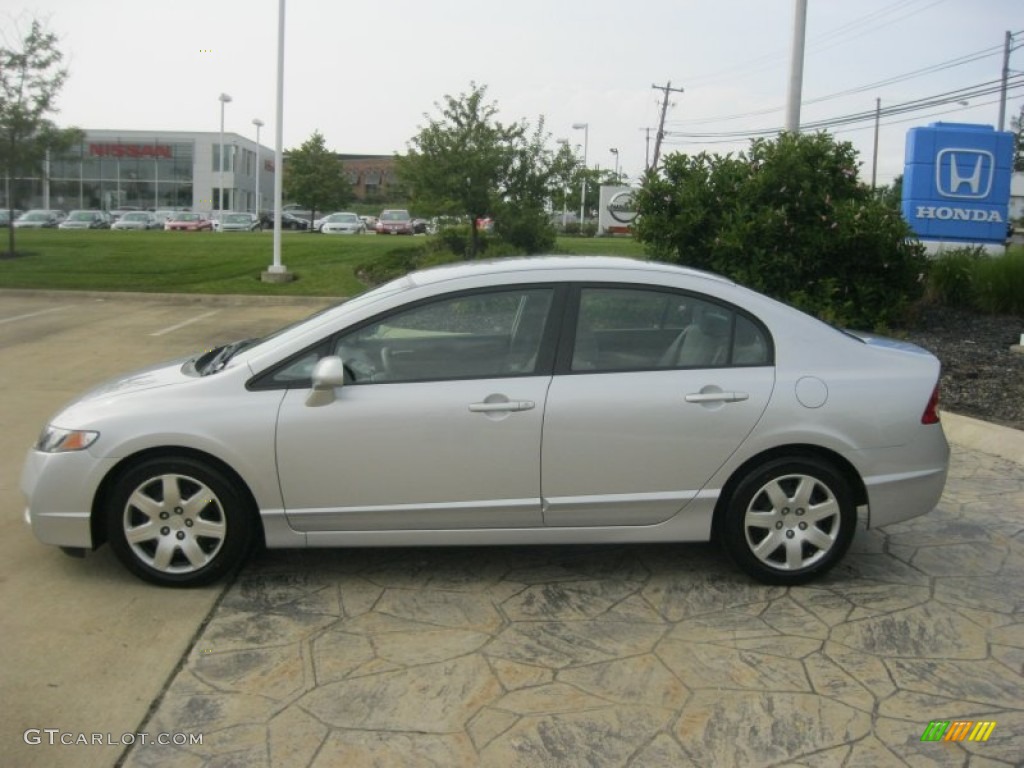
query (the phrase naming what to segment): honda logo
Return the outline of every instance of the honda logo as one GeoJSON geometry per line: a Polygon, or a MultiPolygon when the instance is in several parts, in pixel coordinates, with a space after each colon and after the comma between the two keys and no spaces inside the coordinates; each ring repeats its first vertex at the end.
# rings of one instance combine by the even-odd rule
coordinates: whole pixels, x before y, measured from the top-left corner
{"type": "Polygon", "coordinates": [[[940,196],[949,198],[979,200],[988,198],[991,193],[995,166],[993,153],[985,150],[958,148],[947,148],[939,151],[936,157],[936,190],[940,196]]]}

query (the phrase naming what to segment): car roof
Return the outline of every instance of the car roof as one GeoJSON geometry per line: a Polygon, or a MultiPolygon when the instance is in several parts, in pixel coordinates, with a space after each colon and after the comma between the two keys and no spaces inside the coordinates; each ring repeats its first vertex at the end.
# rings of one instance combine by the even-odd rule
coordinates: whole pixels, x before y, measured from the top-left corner
{"type": "Polygon", "coordinates": [[[406,275],[410,285],[423,286],[451,279],[523,271],[597,270],[623,272],[624,283],[628,281],[626,273],[668,273],[708,279],[732,285],[733,281],[719,275],[695,269],[653,261],[645,261],[623,257],[599,256],[535,256],[531,257],[517,257],[439,265],[406,275]]]}

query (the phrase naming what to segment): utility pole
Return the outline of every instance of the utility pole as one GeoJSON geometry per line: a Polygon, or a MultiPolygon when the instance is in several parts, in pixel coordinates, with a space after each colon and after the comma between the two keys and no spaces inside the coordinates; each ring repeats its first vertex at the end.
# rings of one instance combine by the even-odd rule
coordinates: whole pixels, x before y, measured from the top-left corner
{"type": "Polygon", "coordinates": [[[645,140],[645,173],[650,167],[650,151],[651,127],[642,127],[638,129],[645,132],[646,135],[645,140]]]}
{"type": "Polygon", "coordinates": [[[879,137],[880,119],[880,98],[876,98],[875,122],[874,127],[874,140],[872,166],[872,175],[871,188],[875,190],[876,186],[877,166],[879,137]]]}
{"type": "Polygon", "coordinates": [[[1013,36],[1008,29],[1005,34],[1003,63],[1001,81],[1001,91],[998,124],[998,130],[1003,132],[1005,125],[1005,118],[1008,82],[1009,70],[1009,61],[1013,36]]]}
{"type": "Polygon", "coordinates": [[[652,89],[663,91],[663,98],[661,112],[656,137],[653,161],[649,167],[656,168],[660,157],[660,152],[662,141],[664,137],[664,126],[670,93],[674,92],[679,93],[684,93],[684,88],[671,88],[671,80],[664,86],[658,86],[652,83],[652,89]]]}
{"type": "Polygon", "coordinates": [[[799,129],[802,92],[802,80],[807,4],[807,0],[796,0],[794,20],[794,27],[786,121],[785,130],[792,133],[798,133],[799,129]]]}

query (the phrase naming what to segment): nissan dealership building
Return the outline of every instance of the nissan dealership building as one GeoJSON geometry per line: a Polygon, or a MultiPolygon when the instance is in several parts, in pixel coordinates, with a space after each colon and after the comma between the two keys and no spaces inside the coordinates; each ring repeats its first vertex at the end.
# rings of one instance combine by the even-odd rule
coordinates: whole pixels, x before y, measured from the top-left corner
{"type": "MultiPolygon", "coordinates": [[[[214,210],[219,207],[221,134],[217,132],[159,132],[108,130],[87,130],[82,142],[60,156],[49,158],[43,177],[12,181],[14,202],[20,208],[101,209],[110,210],[128,206],[143,209],[188,208],[195,210],[214,210]]],[[[224,209],[248,211],[272,208],[274,174],[273,151],[239,134],[224,133],[224,209]],[[257,174],[259,174],[260,201],[256,200],[257,174]]]]}
{"type": "MultiPolygon", "coordinates": [[[[199,211],[219,210],[221,133],[217,132],[158,132],[123,130],[85,130],[83,141],[58,157],[51,157],[42,177],[11,180],[11,195],[16,208],[94,209],[113,210],[125,207],[144,209],[188,208],[199,211]]],[[[273,150],[239,134],[224,132],[224,210],[249,211],[272,211],[275,168],[273,150]],[[260,201],[256,201],[258,173],[260,201]]],[[[358,199],[386,194],[395,183],[393,156],[365,155],[337,155],[358,199]]],[[[4,191],[0,187],[0,207],[8,207],[4,191]]]]}

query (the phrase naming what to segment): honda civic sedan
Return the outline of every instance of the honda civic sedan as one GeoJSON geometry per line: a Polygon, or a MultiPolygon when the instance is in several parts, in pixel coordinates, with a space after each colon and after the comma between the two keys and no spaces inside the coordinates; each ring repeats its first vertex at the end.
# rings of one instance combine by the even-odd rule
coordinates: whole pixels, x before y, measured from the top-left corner
{"type": "Polygon", "coordinates": [[[741,570],[766,583],[797,584],[820,575],[839,562],[851,543],[860,512],[868,526],[882,526],[926,513],[937,504],[944,486],[950,452],[938,416],[939,363],[931,354],[907,343],[839,330],[716,275],[658,263],[599,257],[543,257],[445,266],[410,274],[261,339],[246,339],[125,376],[88,393],[55,415],[28,454],[22,479],[27,519],[39,540],[79,555],[108,543],[129,571],[161,585],[204,585],[240,565],[252,547],[345,547],[718,541],[741,570]]]}

